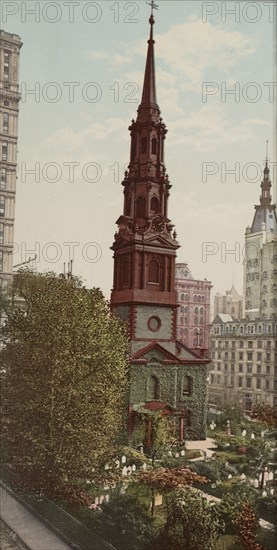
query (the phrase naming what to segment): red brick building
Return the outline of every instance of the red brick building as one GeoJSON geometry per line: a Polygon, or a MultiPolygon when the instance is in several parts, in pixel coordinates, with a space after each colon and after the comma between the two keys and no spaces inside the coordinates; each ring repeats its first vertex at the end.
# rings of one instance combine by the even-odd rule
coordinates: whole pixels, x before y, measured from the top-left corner
{"type": "Polygon", "coordinates": [[[204,279],[204,281],[194,279],[188,267],[188,263],[177,263],[175,270],[175,286],[177,293],[177,299],[179,306],[177,313],[177,339],[190,348],[196,350],[203,349],[206,356],[209,345],[210,319],[210,295],[212,286],[211,282],[204,279]]]}

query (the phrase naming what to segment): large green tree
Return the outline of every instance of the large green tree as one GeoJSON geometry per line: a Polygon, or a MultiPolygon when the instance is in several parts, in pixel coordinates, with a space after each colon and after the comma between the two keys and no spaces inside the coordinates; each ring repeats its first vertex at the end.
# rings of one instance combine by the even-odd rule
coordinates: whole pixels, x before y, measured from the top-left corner
{"type": "Polygon", "coordinates": [[[166,524],[159,537],[156,546],[154,545],[155,550],[166,550],[169,548],[176,550],[215,550],[217,542],[220,536],[224,531],[224,523],[220,516],[217,505],[209,502],[195,490],[188,488],[184,488],[178,490],[173,493],[168,505],[166,524]]]}
{"type": "Polygon", "coordinates": [[[84,479],[96,479],[113,452],[114,444],[118,433],[122,430],[126,407],[128,345],[125,328],[121,322],[111,314],[108,305],[99,289],[87,290],[77,278],[64,279],[52,273],[40,274],[24,271],[15,275],[11,291],[11,301],[13,305],[8,312],[8,318],[2,330],[2,347],[0,354],[2,385],[2,434],[10,452],[13,465],[28,478],[34,488],[40,487],[46,492],[58,495],[84,479]]]}

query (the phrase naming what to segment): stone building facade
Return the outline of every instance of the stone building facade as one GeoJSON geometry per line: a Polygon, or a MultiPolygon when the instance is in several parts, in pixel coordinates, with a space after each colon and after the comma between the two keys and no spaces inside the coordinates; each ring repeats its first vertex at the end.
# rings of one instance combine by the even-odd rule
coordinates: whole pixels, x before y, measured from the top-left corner
{"type": "Polygon", "coordinates": [[[269,176],[268,162],[266,161],[261,189],[260,204],[255,207],[255,213],[252,226],[247,227],[245,239],[244,282],[244,293],[243,297],[244,307],[243,317],[240,321],[227,314],[218,314],[213,321],[210,340],[212,362],[210,368],[209,401],[210,405],[222,408],[228,403],[235,403],[239,405],[245,410],[249,410],[260,401],[266,402],[273,406],[277,406],[277,229],[276,206],[271,204],[271,182],[269,176]]]}
{"type": "Polygon", "coordinates": [[[177,263],[175,269],[175,286],[177,293],[177,299],[179,306],[177,313],[177,334],[178,340],[187,346],[191,349],[200,350],[204,350],[204,354],[207,355],[209,346],[210,318],[210,295],[212,286],[210,282],[205,279],[204,281],[194,279],[188,267],[187,263],[177,263]]]}
{"type": "Polygon", "coordinates": [[[213,317],[215,318],[218,314],[227,314],[231,315],[234,319],[241,319],[243,314],[243,298],[237,291],[233,285],[230,291],[226,291],[225,295],[221,295],[220,293],[217,293],[214,298],[214,313],[213,317]]]}
{"type": "MultiPolygon", "coordinates": [[[[198,439],[205,439],[207,391],[208,360],[204,358],[178,341],[176,336],[178,307],[175,286],[175,258],[179,244],[176,239],[176,233],[168,215],[168,202],[171,185],[166,170],[164,160],[164,146],[167,129],[161,117],[156,95],[153,28],[155,19],[150,15],[150,34],[141,104],[138,109],[137,118],[133,120],[129,128],[131,135],[130,163],[123,182],[124,194],[123,214],[117,220],[118,230],[115,235],[112,249],[114,253],[114,278],[111,299],[112,310],[126,322],[131,343],[129,413],[129,428],[131,433],[139,410],[149,414],[149,419],[154,411],[170,416],[175,426],[176,435],[182,440],[187,437],[198,439]]],[[[151,422],[146,437],[147,445],[151,445],[151,422]]]]}
{"type": "Polygon", "coordinates": [[[22,44],[20,37],[0,30],[0,288],[3,288],[11,278],[12,274],[14,234],[15,206],[16,184],[17,156],[18,126],[19,104],[20,99],[19,88],[19,65],[20,51],[22,44]]]}

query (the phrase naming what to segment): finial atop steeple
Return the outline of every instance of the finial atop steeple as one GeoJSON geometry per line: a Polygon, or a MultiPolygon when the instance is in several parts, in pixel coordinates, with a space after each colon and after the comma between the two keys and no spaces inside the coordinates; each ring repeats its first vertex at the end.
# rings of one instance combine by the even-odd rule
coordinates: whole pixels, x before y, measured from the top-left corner
{"type": "Polygon", "coordinates": [[[150,20],[153,20],[153,23],[149,23],[152,24],[154,23],[154,9],[158,10],[158,8],[159,8],[157,4],[155,4],[154,0],[151,0],[151,2],[146,2],[147,4],[151,6],[151,15],[150,20]]]}

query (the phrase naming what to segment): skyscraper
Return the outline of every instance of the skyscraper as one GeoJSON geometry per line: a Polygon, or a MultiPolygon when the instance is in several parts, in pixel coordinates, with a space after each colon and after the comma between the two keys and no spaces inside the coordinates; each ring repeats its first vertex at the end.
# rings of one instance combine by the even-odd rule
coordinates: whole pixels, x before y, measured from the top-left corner
{"type": "MultiPolygon", "coordinates": [[[[129,423],[131,431],[134,417],[141,406],[144,411],[157,411],[174,417],[176,434],[182,441],[187,433],[196,439],[205,437],[206,392],[208,360],[201,357],[176,340],[177,312],[177,300],[175,286],[175,258],[179,244],[174,226],[168,217],[168,202],[171,185],[166,171],[164,157],[164,144],[167,130],[158,105],[156,91],[153,30],[154,18],[152,13],[150,19],[150,34],[141,104],[138,109],[137,117],[130,126],[131,140],[130,163],[123,182],[124,192],[124,202],[123,213],[117,220],[118,229],[112,248],[114,252],[114,279],[111,300],[112,310],[127,322],[131,346],[131,382],[129,402],[129,423]]],[[[150,444],[150,432],[148,432],[148,444],[150,444]]]]}
{"type": "Polygon", "coordinates": [[[19,36],[0,30],[0,288],[3,288],[11,278],[12,274],[14,234],[15,208],[16,182],[17,156],[18,126],[19,103],[20,99],[19,86],[19,60],[22,43],[19,36]]]}
{"type": "Polygon", "coordinates": [[[256,403],[261,401],[277,406],[277,229],[276,206],[271,203],[271,184],[269,173],[268,161],[266,160],[261,188],[260,204],[256,206],[252,225],[247,227],[245,237],[244,284],[243,300],[244,304],[244,314],[242,319],[238,320],[229,314],[217,314],[212,324],[211,345],[212,364],[210,370],[209,403],[222,408],[228,403],[235,403],[239,405],[245,410],[251,410],[256,403]]]}

